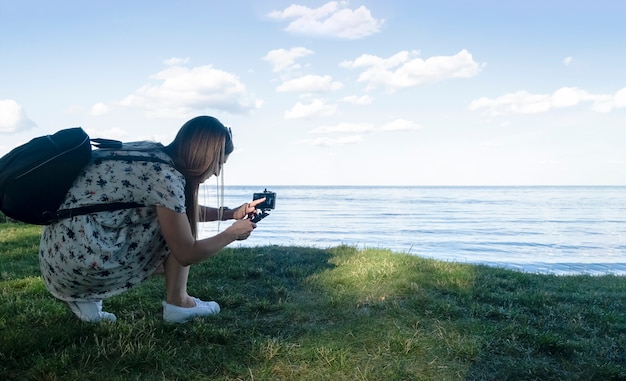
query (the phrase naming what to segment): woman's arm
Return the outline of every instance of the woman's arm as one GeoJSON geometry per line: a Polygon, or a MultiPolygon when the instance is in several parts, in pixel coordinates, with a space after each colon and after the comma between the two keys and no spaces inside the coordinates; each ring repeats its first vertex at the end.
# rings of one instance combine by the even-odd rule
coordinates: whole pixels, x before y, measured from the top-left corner
{"type": "MultiPolygon", "coordinates": [[[[235,219],[237,220],[244,219],[247,215],[256,211],[256,205],[265,201],[265,198],[261,198],[248,203],[243,204],[236,208],[232,209],[225,207],[221,208],[223,209],[222,220],[235,219]]],[[[199,208],[199,222],[217,221],[219,216],[219,208],[213,208],[201,205],[199,208]]]]}
{"type": "MultiPolygon", "coordinates": [[[[219,212],[220,208],[214,208],[200,205],[199,208],[199,222],[217,221],[219,216],[219,212]]],[[[222,220],[234,219],[234,214],[237,209],[230,209],[226,207],[222,207],[222,220]]]]}
{"type": "Polygon", "coordinates": [[[229,244],[237,240],[244,240],[249,237],[256,224],[247,219],[238,220],[232,225],[214,236],[198,240],[194,238],[186,214],[182,213],[177,213],[169,209],[163,207],[157,206],[157,211],[158,221],[163,235],[168,246],[173,254],[181,265],[186,266],[194,263],[198,263],[214,255],[223,248],[229,244]]]}

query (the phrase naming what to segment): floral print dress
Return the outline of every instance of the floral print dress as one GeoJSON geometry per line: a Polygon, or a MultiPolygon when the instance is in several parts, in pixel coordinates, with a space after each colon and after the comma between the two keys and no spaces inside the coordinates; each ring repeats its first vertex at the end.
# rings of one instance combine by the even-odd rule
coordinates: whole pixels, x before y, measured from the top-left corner
{"type": "Polygon", "coordinates": [[[47,289],[57,298],[66,301],[92,301],[101,300],[124,292],[139,284],[153,273],[163,262],[169,253],[157,220],[156,205],[161,206],[179,213],[185,213],[184,176],[175,169],[171,160],[163,151],[148,148],[163,147],[152,143],[129,143],[124,145],[124,150],[93,150],[94,158],[74,183],[67,195],[61,209],[77,207],[99,203],[124,202],[136,202],[147,206],[129,209],[102,212],[68,218],[45,227],[41,238],[39,254],[41,272],[47,289]],[[145,161],[103,160],[98,158],[112,155],[152,156],[167,160],[170,164],[145,161]]]}

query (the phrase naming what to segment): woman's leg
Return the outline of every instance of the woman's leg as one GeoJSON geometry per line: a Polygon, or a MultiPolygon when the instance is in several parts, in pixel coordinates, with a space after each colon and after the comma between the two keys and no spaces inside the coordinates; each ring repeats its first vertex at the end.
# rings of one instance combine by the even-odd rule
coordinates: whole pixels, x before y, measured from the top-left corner
{"type": "Polygon", "coordinates": [[[194,300],[187,294],[187,283],[190,267],[191,266],[182,266],[176,259],[174,255],[170,254],[167,258],[164,264],[166,288],[166,302],[169,304],[181,307],[194,307],[196,304],[194,300]]]}
{"type": "Polygon", "coordinates": [[[84,321],[93,322],[108,321],[115,322],[117,317],[113,314],[103,311],[102,310],[102,300],[98,301],[66,301],[66,303],[73,313],[79,318],[84,321]]]}
{"type": "Polygon", "coordinates": [[[195,317],[201,317],[216,314],[220,312],[220,305],[213,301],[207,302],[191,297],[187,293],[187,283],[190,266],[183,266],[178,262],[174,256],[170,254],[166,260],[164,266],[165,270],[166,292],[166,300],[163,304],[163,317],[165,321],[173,323],[180,323],[185,322],[195,317]]]}

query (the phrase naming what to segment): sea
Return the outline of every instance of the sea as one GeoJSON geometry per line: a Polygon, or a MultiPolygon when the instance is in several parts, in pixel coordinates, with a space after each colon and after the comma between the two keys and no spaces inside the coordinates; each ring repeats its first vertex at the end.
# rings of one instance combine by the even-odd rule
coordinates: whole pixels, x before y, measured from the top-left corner
{"type": "MultiPolygon", "coordinates": [[[[497,266],[528,272],[567,275],[589,274],[594,275],[626,275],[626,187],[619,186],[345,186],[224,186],[224,206],[234,207],[252,200],[252,194],[266,190],[276,192],[275,209],[267,211],[270,215],[261,221],[249,239],[232,243],[229,247],[248,247],[272,245],[327,248],[346,244],[361,249],[369,248],[384,249],[438,260],[497,266]]],[[[201,203],[216,207],[219,202],[216,184],[201,186],[201,203]]],[[[200,237],[208,237],[227,228],[233,221],[201,223],[200,237]]]]}

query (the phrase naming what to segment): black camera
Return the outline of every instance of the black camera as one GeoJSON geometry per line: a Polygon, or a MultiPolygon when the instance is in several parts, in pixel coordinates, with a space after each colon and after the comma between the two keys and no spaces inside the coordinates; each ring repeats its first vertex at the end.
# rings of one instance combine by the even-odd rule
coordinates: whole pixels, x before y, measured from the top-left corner
{"type": "Polygon", "coordinates": [[[260,210],[260,213],[256,212],[250,213],[249,217],[252,221],[256,223],[264,218],[270,214],[266,212],[275,208],[276,193],[269,191],[265,188],[264,192],[258,193],[253,193],[253,201],[264,198],[266,199],[263,202],[257,205],[256,204],[257,211],[260,210]]]}

